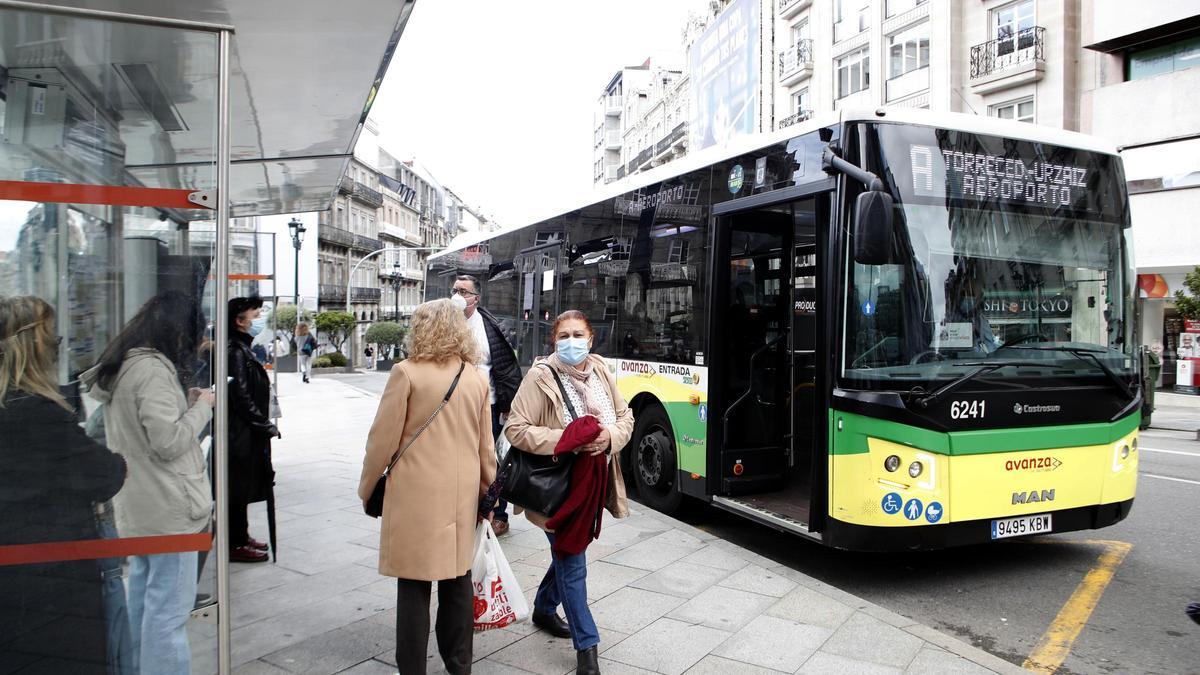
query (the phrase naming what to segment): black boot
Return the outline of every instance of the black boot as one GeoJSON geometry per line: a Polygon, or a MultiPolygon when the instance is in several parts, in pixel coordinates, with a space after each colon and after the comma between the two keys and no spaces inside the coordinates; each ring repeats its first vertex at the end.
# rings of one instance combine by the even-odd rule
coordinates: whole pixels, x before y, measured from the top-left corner
{"type": "Polygon", "coordinates": [[[535,611],[532,616],[532,622],[538,627],[555,637],[560,638],[571,638],[568,624],[556,614],[542,614],[535,611]]]}
{"type": "Polygon", "coordinates": [[[577,675],[600,675],[597,647],[594,646],[585,650],[577,651],[577,675]]]}

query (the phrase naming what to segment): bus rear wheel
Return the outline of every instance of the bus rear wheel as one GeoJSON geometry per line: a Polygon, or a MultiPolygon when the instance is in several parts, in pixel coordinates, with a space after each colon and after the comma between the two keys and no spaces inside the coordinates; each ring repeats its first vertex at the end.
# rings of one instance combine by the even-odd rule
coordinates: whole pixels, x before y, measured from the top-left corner
{"type": "Polygon", "coordinates": [[[630,463],[638,489],[639,498],[646,505],[660,512],[671,514],[679,508],[682,498],[677,485],[678,466],[673,433],[669,419],[664,409],[657,405],[650,405],[639,414],[635,425],[630,463]]]}

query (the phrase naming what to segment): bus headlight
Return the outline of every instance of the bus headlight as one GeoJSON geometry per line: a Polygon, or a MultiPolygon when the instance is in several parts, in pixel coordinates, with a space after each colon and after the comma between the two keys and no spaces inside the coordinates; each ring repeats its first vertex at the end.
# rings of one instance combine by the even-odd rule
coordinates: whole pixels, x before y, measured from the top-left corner
{"type": "Polygon", "coordinates": [[[918,461],[913,461],[908,468],[908,472],[911,478],[916,478],[921,475],[923,469],[923,465],[918,461]]]}
{"type": "Polygon", "coordinates": [[[1127,459],[1130,453],[1130,446],[1126,444],[1122,446],[1120,453],[1121,460],[1127,459]]]}
{"type": "Polygon", "coordinates": [[[884,466],[888,472],[894,472],[898,470],[901,461],[899,457],[895,455],[890,455],[885,459],[884,466]]]}

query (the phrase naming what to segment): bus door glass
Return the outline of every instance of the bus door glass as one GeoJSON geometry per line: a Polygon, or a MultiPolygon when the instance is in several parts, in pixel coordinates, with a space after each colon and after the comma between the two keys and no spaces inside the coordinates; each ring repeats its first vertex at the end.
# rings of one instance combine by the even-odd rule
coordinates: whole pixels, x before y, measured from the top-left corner
{"type": "Polygon", "coordinates": [[[560,311],[558,298],[561,278],[562,258],[562,242],[557,241],[523,250],[516,262],[521,273],[520,290],[521,295],[520,309],[518,357],[520,365],[527,368],[532,365],[537,357],[549,354],[551,340],[550,331],[554,320],[560,311]]]}
{"type": "Polygon", "coordinates": [[[808,485],[811,481],[811,456],[816,444],[815,413],[817,377],[818,293],[817,260],[816,199],[807,199],[793,204],[793,215],[795,224],[791,292],[792,417],[792,449],[789,465],[792,469],[792,481],[808,485]]]}

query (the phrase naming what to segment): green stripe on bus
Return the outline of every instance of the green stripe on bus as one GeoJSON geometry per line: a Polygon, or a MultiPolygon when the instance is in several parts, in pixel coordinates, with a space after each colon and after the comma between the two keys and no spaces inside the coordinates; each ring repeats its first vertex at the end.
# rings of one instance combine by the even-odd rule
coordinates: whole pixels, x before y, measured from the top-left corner
{"type": "Polygon", "coordinates": [[[832,454],[860,454],[868,452],[867,438],[872,437],[944,455],[966,455],[1096,445],[1114,442],[1135,430],[1140,422],[1140,413],[1135,413],[1115,422],[1049,426],[1009,429],[996,429],[943,433],[870,417],[830,410],[831,427],[834,435],[832,454]],[[842,430],[837,430],[837,422],[842,421],[842,430]]]}

